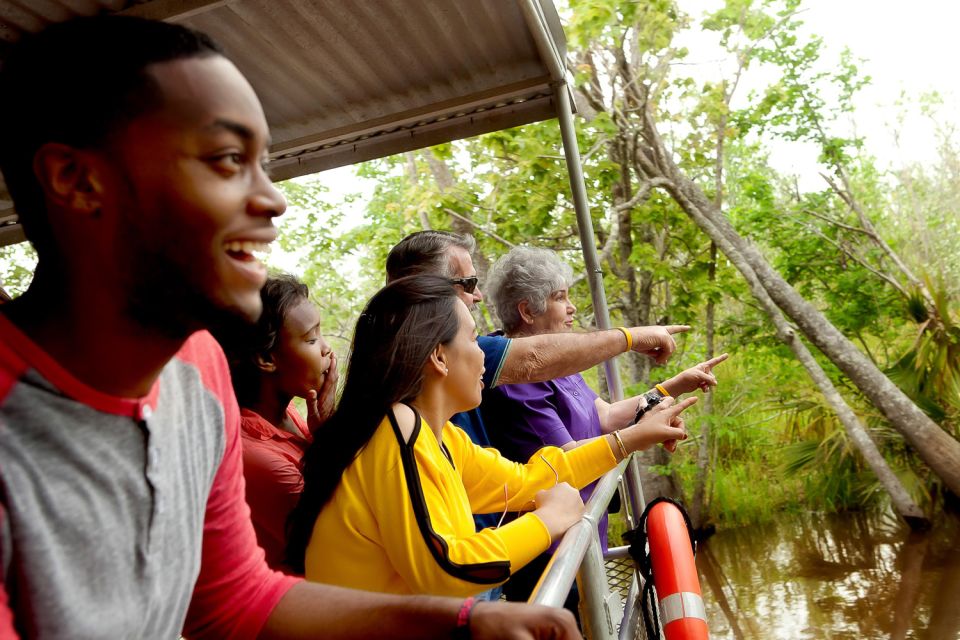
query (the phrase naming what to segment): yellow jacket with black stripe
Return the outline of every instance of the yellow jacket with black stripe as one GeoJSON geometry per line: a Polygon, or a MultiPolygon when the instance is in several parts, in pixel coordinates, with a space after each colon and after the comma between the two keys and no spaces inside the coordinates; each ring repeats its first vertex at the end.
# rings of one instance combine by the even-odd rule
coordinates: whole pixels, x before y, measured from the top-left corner
{"type": "Polygon", "coordinates": [[[442,445],[418,414],[409,441],[405,442],[392,414],[383,420],[377,431],[343,475],[340,484],[316,522],[304,561],[308,580],[373,591],[402,594],[475,595],[500,583],[548,548],[552,540],[543,522],[531,512],[497,529],[476,531],[472,514],[532,509],[535,492],[556,484],[555,468],[560,480],[581,488],[617,464],[605,437],[566,452],[556,447],[543,448],[526,465],[509,461],[494,450],[476,446],[462,430],[448,421],[442,432],[442,445]]]}

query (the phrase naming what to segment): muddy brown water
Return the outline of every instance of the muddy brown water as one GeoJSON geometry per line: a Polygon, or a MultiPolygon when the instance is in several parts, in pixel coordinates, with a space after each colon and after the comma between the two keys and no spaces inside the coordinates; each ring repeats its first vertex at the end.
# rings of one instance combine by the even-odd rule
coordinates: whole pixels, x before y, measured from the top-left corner
{"type": "Polygon", "coordinates": [[[960,640],[960,518],[942,515],[929,533],[912,533],[890,516],[850,513],[838,515],[805,515],[785,517],[774,524],[721,531],[702,544],[697,560],[712,639],[740,640],[887,639],[960,640]]]}

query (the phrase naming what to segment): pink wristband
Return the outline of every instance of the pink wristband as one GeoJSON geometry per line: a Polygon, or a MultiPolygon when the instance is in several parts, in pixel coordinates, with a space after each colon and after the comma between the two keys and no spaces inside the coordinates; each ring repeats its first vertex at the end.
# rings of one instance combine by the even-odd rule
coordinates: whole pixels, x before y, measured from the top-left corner
{"type": "Polygon", "coordinates": [[[456,626],[455,630],[451,637],[460,640],[470,638],[469,622],[471,613],[476,601],[474,597],[468,597],[463,602],[458,612],[456,626]]]}

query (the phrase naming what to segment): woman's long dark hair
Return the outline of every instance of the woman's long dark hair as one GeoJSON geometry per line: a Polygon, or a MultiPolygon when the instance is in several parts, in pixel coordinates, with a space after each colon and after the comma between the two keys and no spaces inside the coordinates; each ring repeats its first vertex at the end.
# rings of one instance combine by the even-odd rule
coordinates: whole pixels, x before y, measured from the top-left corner
{"type": "Polygon", "coordinates": [[[393,404],[413,400],[422,390],[424,367],[435,347],[452,341],[460,327],[456,310],[457,292],[446,278],[428,275],[417,275],[398,279],[382,289],[369,301],[356,326],[345,382],[337,410],[315,435],[314,441],[303,459],[304,490],[287,523],[287,565],[303,574],[306,548],[319,513],[335,492],[343,473],[371,438],[393,404]]]}

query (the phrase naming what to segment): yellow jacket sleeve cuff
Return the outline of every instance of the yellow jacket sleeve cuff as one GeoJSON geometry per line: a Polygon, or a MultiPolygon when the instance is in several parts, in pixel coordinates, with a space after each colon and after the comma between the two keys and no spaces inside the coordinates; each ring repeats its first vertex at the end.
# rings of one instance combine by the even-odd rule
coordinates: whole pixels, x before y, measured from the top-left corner
{"type": "Polygon", "coordinates": [[[533,513],[528,513],[494,531],[504,545],[511,564],[511,574],[521,568],[548,549],[552,541],[548,530],[540,518],[533,513]]]}
{"type": "Polygon", "coordinates": [[[565,452],[565,456],[569,464],[574,480],[571,484],[579,488],[588,484],[616,466],[617,462],[606,436],[601,436],[592,441],[565,452]]]}

